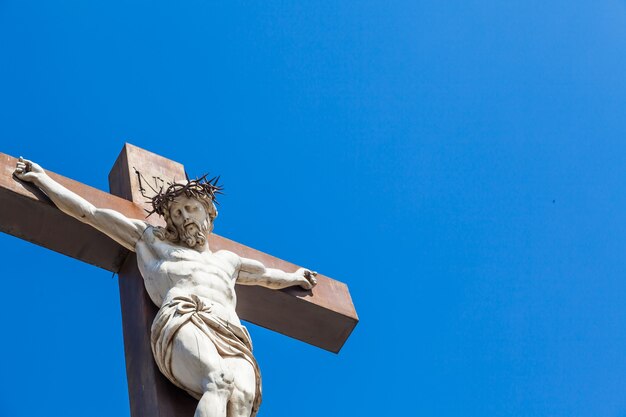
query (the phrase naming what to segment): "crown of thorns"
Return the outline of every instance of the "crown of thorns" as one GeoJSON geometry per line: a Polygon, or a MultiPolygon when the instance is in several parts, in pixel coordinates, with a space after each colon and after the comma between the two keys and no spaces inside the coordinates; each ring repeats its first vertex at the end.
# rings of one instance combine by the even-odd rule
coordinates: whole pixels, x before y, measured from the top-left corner
{"type": "Polygon", "coordinates": [[[219,176],[207,179],[208,174],[193,180],[187,179],[187,184],[173,183],[164,191],[163,187],[152,197],[148,197],[152,207],[151,211],[147,211],[149,216],[154,213],[163,216],[169,204],[183,194],[188,197],[197,199],[210,198],[214,203],[219,204],[216,199],[216,195],[223,194],[223,187],[218,184],[219,176]]]}

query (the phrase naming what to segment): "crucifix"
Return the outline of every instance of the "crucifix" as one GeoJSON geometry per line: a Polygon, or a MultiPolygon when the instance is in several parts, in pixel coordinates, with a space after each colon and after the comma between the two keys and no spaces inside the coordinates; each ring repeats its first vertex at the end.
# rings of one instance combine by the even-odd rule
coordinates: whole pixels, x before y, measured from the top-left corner
{"type": "Polygon", "coordinates": [[[0,153],[0,230],[108,270],[118,272],[129,392],[132,417],[156,416],[163,417],[191,416],[196,409],[196,416],[248,417],[255,415],[260,399],[260,378],[247,331],[239,322],[241,318],[333,352],[340,350],[358,321],[347,287],[342,283],[224,238],[210,233],[217,212],[213,201],[221,189],[216,181],[189,180],[180,164],[126,143],[109,176],[111,195],[50,172],[46,174],[35,164],[0,153]],[[145,211],[162,215],[146,222],[145,211]],[[152,178],[151,195],[145,194],[152,178]],[[216,360],[212,362],[210,352],[217,352],[216,360]]]}

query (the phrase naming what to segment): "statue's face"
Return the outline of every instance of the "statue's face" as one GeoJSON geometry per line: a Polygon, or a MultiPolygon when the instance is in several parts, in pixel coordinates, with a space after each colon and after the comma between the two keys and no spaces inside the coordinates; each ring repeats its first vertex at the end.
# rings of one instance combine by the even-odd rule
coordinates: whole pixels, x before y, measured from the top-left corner
{"type": "Polygon", "coordinates": [[[179,196],[170,205],[170,217],[173,223],[177,226],[185,227],[189,222],[194,221],[201,223],[208,220],[208,215],[203,205],[196,199],[185,196],[179,196]]]}
{"type": "Polygon", "coordinates": [[[178,197],[169,205],[170,217],[171,221],[178,231],[181,241],[186,243],[190,247],[204,246],[206,241],[206,237],[210,229],[210,218],[203,204],[196,199],[187,197],[183,195],[178,197]]]}

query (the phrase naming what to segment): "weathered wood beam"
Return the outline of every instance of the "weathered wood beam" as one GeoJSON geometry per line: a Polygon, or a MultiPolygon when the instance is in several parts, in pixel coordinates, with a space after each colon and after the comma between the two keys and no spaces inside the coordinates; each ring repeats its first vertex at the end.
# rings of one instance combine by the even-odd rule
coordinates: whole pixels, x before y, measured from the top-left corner
{"type": "MultiPolygon", "coordinates": [[[[261,287],[237,286],[238,313],[243,319],[333,352],[339,351],[358,322],[357,316],[346,285],[319,274],[318,284],[311,292],[292,287],[281,291],[273,291],[261,287]]],[[[103,234],[66,215],[54,207],[47,197],[33,186],[21,182],[11,177],[17,159],[0,152],[0,231],[7,233],[110,271],[118,272],[128,254],[126,250],[103,234]]],[[[144,199],[136,196],[138,189],[135,183],[133,166],[148,176],[153,175],[168,178],[181,178],[182,165],[128,144],[122,151],[110,176],[111,189],[119,192],[124,197],[133,199],[141,203],[144,199]],[[127,181],[128,187],[122,187],[122,181],[127,181]],[[165,174],[178,170],[175,175],[165,174]]],[[[49,172],[47,173],[57,181],[99,207],[114,209],[131,218],[144,219],[145,213],[141,205],[49,172]]],[[[257,259],[270,267],[293,271],[298,266],[219,236],[213,235],[209,241],[213,249],[227,249],[246,257],[257,259]]],[[[158,219],[152,216],[149,222],[158,223],[158,219]]]]}
{"type": "MultiPolygon", "coordinates": [[[[31,184],[17,180],[12,176],[17,160],[13,157],[0,152],[0,231],[7,233],[36,244],[107,270],[117,272],[129,252],[105,235],[65,214],[56,208],[44,193],[31,184]]],[[[116,210],[131,218],[143,218],[144,215],[141,208],[126,200],[48,171],[47,172],[51,177],[72,191],[80,195],[97,206],[116,210]]]]}

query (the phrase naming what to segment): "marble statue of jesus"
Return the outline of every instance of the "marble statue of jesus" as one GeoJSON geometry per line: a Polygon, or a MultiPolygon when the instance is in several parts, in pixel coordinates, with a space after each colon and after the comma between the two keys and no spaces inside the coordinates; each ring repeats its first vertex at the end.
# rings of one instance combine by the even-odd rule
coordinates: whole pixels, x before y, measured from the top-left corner
{"type": "Polygon", "coordinates": [[[221,189],[215,181],[193,180],[183,184],[173,184],[165,191],[161,190],[152,200],[154,211],[165,219],[166,227],[155,227],[142,220],[130,219],[113,210],[98,208],[51,179],[38,164],[19,158],[14,174],[17,178],[32,183],[41,189],[60,210],[104,233],[129,250],[136,252],[138,265],[151,300],[160,308],[152,326],[151,341],[155,360],[162,373],[172,382],[199,400],[194,417],[255,417],[261,401],[261,379],[257,363],[252,354],[252,346],[248,332],[241,324],[235,310],[236,302],[235,284],[256,285],[277,289],[298,285],[310,290],[316,283],[315,272],[302,268],[292,273],[266,267],[258,261],[244,258],[225,250],[213,252],[209,249],[207,237],[212,230],[217,211],[214,203],[215,195],[221,189]]]}

